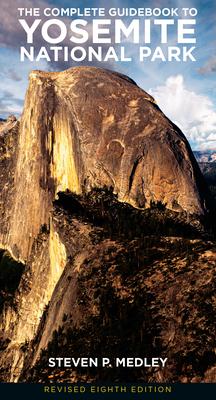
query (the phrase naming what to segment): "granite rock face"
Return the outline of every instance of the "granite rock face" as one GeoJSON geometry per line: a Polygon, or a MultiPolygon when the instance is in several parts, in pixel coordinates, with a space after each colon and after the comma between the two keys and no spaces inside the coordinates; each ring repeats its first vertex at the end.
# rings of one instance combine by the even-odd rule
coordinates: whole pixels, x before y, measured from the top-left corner
{"type": "Polygon", "coordinates": [[[185,137],[164,115],[155,104],[154,99],[138,87],[128,78],[112,72],[88,67],[80,67],[57,73],[49,73],[34,71],[30,74],[30,83],[26,96],[24,109],[20,124],[17,160],[14,175],[15,190],[11,214],[9,226],[9,237],[2,236],[1,242],[9,246],[12,254],[24,262],[30,254],[33,242],[43,224],[49,224],[49,211],[53,200],[58,192],[68,189],[73,193],[80,194],[95,188],[112,187],[119,200],[140,208],[149,207],[151,202],[161,202],[171,209],[199,215],[204,212],[204,199],[201,190],[202,176],[185,137]]]}
{"type": "Polygon", "coordinates": [[[203,212],[203,205],[199,189],[199,174],[196,163],[184,136],[163,114],[156,105],[153,98],[138,87],[126,77],[107,71],[83,67],[54,74],[38,72],[31,73],[29,93],[31,97],[27,103],[28,112],[34,104],[32,119],[36,125],[42,123],[41,132],[46,131],[47,141],[44,146],[49,152],[51,156],[50,174],[54,181],[55,191],[68,189],[76,193],[82,193],[90,188],[107,186],[113,187],[120,201],[126,201],[137,207],[148,207],[151,201],[160,201],[166,204],[168,208],[199,214],[203,212]],[[46,111],[39,109],[45,105],[43,96],[45,97],[46,111]],[[43,123],[37,120],[43,115],[43,123]],[[36,94],[33,100],[32,93],[36,94]]]}
{"type": "MultiPolygon", "coordinates": [[[[152,244],[146,248],[144,237],[151,235],[178,235],[185,232],[183,225],[205,213],[205,189],[202,176],[185,137],[160,111],[153,98],[142,90],[130,79],[114,72],[87,67],[80,67],[57,73],[48,73],[37,71],[31,73],[23,114],[19,122],[12,118],[0,124],[0,213],[1,217],[0,234],[0,334],[2,339],[0,373],[3,381],[28,380],[26,369],[35,368],[40,357],[41,350],[47,348],[55,331],[60,329],[65,315],[73,314],[72,328],[80,330],[91,317],[96,323],[95,328],[98,334],[104,323],[109,332],[110,317],[101,316],[102,309],[106,307],[109,297],[106,290],[98,297],[91,298],[95,288],[88,295],[90,305],[85,305],[81,290],[88,291],[89,281],[84,279],[87,264],[91,267],[94,285],[98,286],[97,279],[99,267],[94,260],[98,253],[100,263],[108,262],[109,266],[122,265],[124,276],[131,267],[131,274],[136,273],[138,265],[144,265],[152,244]],[[127,272],[124,272],[125,260],[120,261],[128,245],[131,249],[127,272]],[[134,245],[140,255],[133,251],[134,245]],[[132,241],[139,237],[138,244],[132,241]],[[80,288],[79,279],[84,281],[80,288]],[[62,200],[60,207],[56,202],[62,200]]],[[[125,287],[117,273],[115,283],[120,291],[115,302],[125,297],[130,304],[129,281],[125,287]]],[[[133,313],[139,310],[140,299],[135,300],[133,313]]],[[[185,235],[192,235],[191,226],[187,226],[185,235]]],[[[114,274],[108,273],[106,279],[111,282],[114,274]]],[[[145,323],[146,314],[139,317],[145,323]]]]}

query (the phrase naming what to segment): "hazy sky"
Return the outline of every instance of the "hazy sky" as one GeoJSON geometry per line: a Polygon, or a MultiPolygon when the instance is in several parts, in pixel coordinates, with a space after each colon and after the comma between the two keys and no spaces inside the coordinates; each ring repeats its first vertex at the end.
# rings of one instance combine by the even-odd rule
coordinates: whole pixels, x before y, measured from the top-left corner
{"type": "MultiPolygon", "coordinates": [[[[12,113],[17,115],[21,114],[28,81],[28,74],[32,69],[55,70],[65,69],[78,64],[63,63],[32,62],[26,61],[21,64],[19,54],[19,47],[26,44],[26,35],[18,20],[18,7],[65,7],[136,7],[179,7],[194,7],[198,9],[196,32],[197,41],[195,54],[197,62],[164,62],[159,60],[154,62],[148,61],[141,63],[137,57],[133,62],[127,63],[119,62],[97,63],[98,66],[114,69],[128,75],[136,81],[138,85],[154,96],[159,106],[167,116],[173,120],[182,130],[191,143],[193,149],[216,149],[216,20],[216,0],[187,0],[183,1],[177,0],[153,0],[149,1],[133,0],[120,0],[112,1],[100,0],[96,1],[92,0],[79,1],[73,0],[8,0],[1,4],[0,47],[0,116],[5,117],[12,113]]],[[[133,56],[136,50],[135,45],[128,39],[124,44],[128,54],[133,56]]],[[[37,49],[46,44],[41,38],[39,30],[34,43],[37,49]]],[[[170,36],[168,45],[175,46],[176,36],[173,31],[170,36]]],[[[158,39],[157,34],[153,34],[152,49],[158,45],[158,39]]],[[[67,38],[63,45],[69,45],[67,38]]]]}

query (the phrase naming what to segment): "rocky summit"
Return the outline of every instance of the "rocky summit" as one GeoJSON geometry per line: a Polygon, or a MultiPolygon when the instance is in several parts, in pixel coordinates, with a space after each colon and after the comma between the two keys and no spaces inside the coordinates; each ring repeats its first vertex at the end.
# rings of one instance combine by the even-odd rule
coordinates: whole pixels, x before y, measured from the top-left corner
{"type": "Polygon", "coordinates": [[[111,71],[87,67],[80,67],[61,72],[48,73],[35,70],[31,73],[22,116],[19,122],[13,117],[0,123],[0,313],[0,334],[1,338],[0,357],[0,381],[69,382],[104,380],[110,381],[181,382],[213,381],[215,377],[214,329],[215,241],[205,230],[205,220],[207,213],[207,191],[204,179],[187,141],[183,134],[161,111],[152,97],[138,87],[130,78],[111,71]],[[106,357],[141,358],[157,357],[167,358],[166,368],[130,368],[54,369],[48,367],[48,357],[106,357]]]}

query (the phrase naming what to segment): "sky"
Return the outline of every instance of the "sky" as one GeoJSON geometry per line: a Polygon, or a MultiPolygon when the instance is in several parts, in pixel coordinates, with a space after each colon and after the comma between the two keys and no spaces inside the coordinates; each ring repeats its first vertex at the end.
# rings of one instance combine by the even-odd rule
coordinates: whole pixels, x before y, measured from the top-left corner
{"type": "MultiPolygon", "coordinates": [[[[90,65],[115,70],[130,76],[139,86],[152,95],[163,112],[183,131],[190,143],[193,150],[204,150],[209,149],[216,150],[216,4],[215,0],[141,0],[87,0],[83,1],[77,0],[8,0],[1,3],[0,46],[0,117],[5,118],[12,113],[19,117],[22,112],[25,94],[28,84],[28,76],[31,70],[38,69],[47,71],[56,70],[61,70],[80,65],[90,65]],[[20,46],[26,46],[26,35],[18,20],[18,7],[38,7],[42,10],[47,7],[54,8],[81,7],[104,7],[108,8],[115,7],[122,8],[130,7],[137,8],[142,7],[158,8],[171,7],[180,9],[184,7],[196,8],[198,12],[195,25],[196,38],[195,51],[196,61],[181,62],[175,61],[170,62],[158,60],[152,62],[148,59],[141,63],[136,55],[137,46],[132,42],[132,38],[125,39],[124,44],[127,54],[133,57],[133,62],[110,61],[106,62],[85,62],[80,63],[68,62],[48,62],[44,60],[31,62],[27,60],[20,62],[20,46]]],[[[40,28],[35,32],[34,43],[36,51],[42,46],[48,46],[41,37],[40,28]]],[[[165,51],[168,46],[176,46],[176,32],[171,27],[167,45],[161,46],[165,51]]],[[[160,45],[157,31],[153,29],[151,47],[153,51],[156,46],[160,45]]],[[[67,36],[62,45],[72,45],[67,36]]],[[[72,18],[61,17],[67,25],[72,18]]],[[[125,17],[124,23],[132,21],[125,17]]],[[[91,18],[88,18],[90,29],[91,27],[91,18]]],[[[55,31],[51,32],[55,37],[55,31]]],[[[29,23],[33,21],[30,17],[29,23]]]]}

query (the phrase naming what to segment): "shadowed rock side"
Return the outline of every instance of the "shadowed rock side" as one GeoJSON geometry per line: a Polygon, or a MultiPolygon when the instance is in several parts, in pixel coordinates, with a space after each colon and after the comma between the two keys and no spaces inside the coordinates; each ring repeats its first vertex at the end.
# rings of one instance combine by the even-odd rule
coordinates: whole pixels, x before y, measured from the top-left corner
{"type": "MultiPolygon", "coordinates": [[[[102,295],[101,306],[90,299],[89,305],[80,311],[77,302],[82,304],[78,282],[87,265],[94,266],[97,251],[100,262],[95,270],[94,284],[101,286],[98,275],[103,274],[103,265],[107,259],[108,265],[117,264],[122,271],[126,268],[136,275],[137,265],[144,265],[149,251],[144,238],[150,235],[159,236],[185,236],[191,239],[199,235],[200,226],[196,217],[205,214],[205,189],[201,173],[184,136],[164,115],[156,105],[153,98],[139,88],[129,78],[113,72],[89,67],[80,67],[57,73],[32,72],[20,123],[13,118],[0,124],[0,164],[1,168],[0,195],[0,305],[1,313],[0,320],[1,354],[0,369],[1,381],[17,381],[22,373],[22,380],[28,379],[25,368],[34,368],[41,352],[52,339],[54,329],[61,329],[62,313],[75,315],[70,325],[85,328],[95,312],[96,324],[91,326],[99,336],[104,325],[107,330],[110,322],[100,316],[102,308],[108,304],[108,295],[102,295]],[[64,226],[60,226],[55,200],[69,191],[71,195],[60,206],[67,215],[64,226]],[[128,268],[122,258],[128,245],[131,250],[128,268]],[[132,251],[133,246],[138,249],[139,257],[132,251]],[[42,323],[41,338],[37,329],[42,323]],[[59,297],[61,311],[55,303],[59,297]],[[109,194],[108,199],[103,192],[105,187],[109,194]],[[28,350],[32,345],[34,339],[33,354],[28,350]],[[46,315],[49,301],[51,311],[46,315]],[[109,262],[111,252],[112,244],[114,253],[109,262]],[[90,258],[86,265],[86,251],[90,258]]],[[[133,313],[139,312],[142,295],[134,304],[133,313]]],[[[110,304],[110,316],[116,312],[110,304]]],[[[145,313],[139,319],[145,325],[145,313]]],[[[87,279],[82,289],[88,291],[84,286],[89,284],[87,279]]],[[[119,345],[121,336],[117,335],[119,345]]],[[[108,274],[108,280],[114,278],[108,274]]],[[[207,319],[206,327],[211,323],[207,319]]]]}
{"type": "MultiPolygon", "coordinates": [[[[174,215],[166,214],[165,210],[153,209],[142,212],[126,206],[118,206],[111,196],[104,193],[91,193],[91,198],[75,200],[72,196],[61,196],[54,209],[54,223],[68,254],[68,262],[52,296],[48,307],[45,311],[33,343],[28,344],[27,356],[20,381],[47,382],[90,382],[94,381],[135,382],[201,382],[216,381],[215,368],[216,357],[214,352],[215,332],[214,320],[215,312],[215,304],[214,300],[216,247],[211,241],[188,238],[165,236],[165,232],[181,231],[178,225],[171,224],[174,215]],[[169,358],[166,369],[120,368],[48,368],[48,357],[109,357],[113,360],[117,357],[158,357],[158,355],[169,358]],[[164,235],[160,237],[151,234],[159,224],[164,235]],[[131,226],[132,220],[136,226],[131,226]],[[139,220],[140,228],[136,224],[139,220]]],[[[189,237],[194,237],[191,231],[185,231],[189,237]]]]}
{"type": "Polygon", "coordinates": [[[8,244],[9,240],[9,222],[11,215],[11,205],[13,204],[14,184],[14,177],[17,159],[17,154],[19,130],[19,122],[15,119],[17,118],[10,116],[7,121],[2,121],[0,125],[0,221],[1,219],[0,228],[0,249],[4,248],[7,243],[7,249],[9,246],[8,244]]]}

